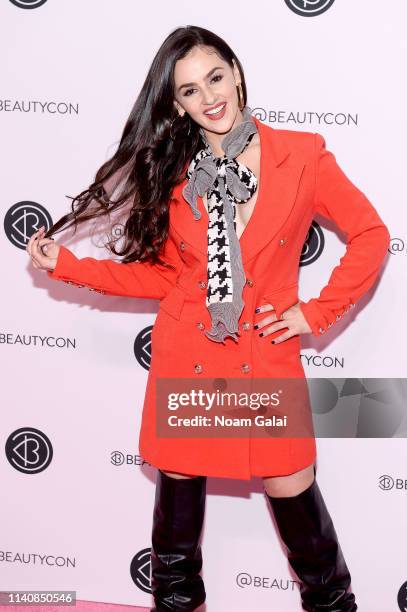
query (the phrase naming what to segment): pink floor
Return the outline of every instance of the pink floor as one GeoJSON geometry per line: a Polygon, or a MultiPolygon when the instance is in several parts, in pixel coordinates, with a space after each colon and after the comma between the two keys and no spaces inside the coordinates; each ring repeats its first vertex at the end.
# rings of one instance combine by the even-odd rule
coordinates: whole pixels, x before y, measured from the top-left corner
{"type": "MultiPolygon", "coordinates": [[[[151,608],[139,607],[123,605],[117,605],[105,603],[101,603],[82,601],[77,600],[76,606],[18,606],[19,612],[24,610],[34,612],[68,612],[73,609],[76,612],[150,612],[151,608]]],[[[15,610],[17,606],[8,606],[0,605],[0,612],[10,612],[12,608],[15,610]]]]}

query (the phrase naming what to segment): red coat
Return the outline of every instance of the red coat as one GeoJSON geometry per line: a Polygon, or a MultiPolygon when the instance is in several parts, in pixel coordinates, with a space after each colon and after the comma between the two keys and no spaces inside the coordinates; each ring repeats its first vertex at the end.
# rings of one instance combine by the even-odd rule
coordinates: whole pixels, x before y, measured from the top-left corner
{"type": "Polygon", "coordinates": [[[274,345],[270,343],[282,330],[261,338],[252,325],[267,315],[253,313],[256,307],[264,302],[272,303],[278,316],[298,300],[299,260],[312,219],[317,212],[333,220],[348,236],[347,250],[318,297],[301,304],[301,309],[315,336],[325,333],[374,284],[389,245],[390,233],[368,198],[350,181],[337,164],[334,155],[326,150],[324,138],[318,133],[275,129],[255,119],[260,134],[261,160],[258,197],[250,219],[240,239],[243,264],[247,279],[243,291],[244,309],[239,320],[239,343],[228,337],[225,345],[208,339],[203,331],[210,328],[210,317],[205,304],[207,271],[207,213],[201,197],[198,203],[203,217],[196,221],[181,194],[186,179],[174,189],[170,209],[170,231],[163,257],[175,265],[175,271],[144,263],[121,264],[108,259],[78,258],[65,247],[61,247],[56,267],[49,276],[112,295],[160,299],[160,307],[152,332],[152,356],[145,396],[139,442],[140,453],[151,464],[165,470],[212,476],[249,479],[253,476],[287,475],[312,464],[317,456],[314,436],[306,438],[215,437],[156,437],[156,395],[155,382],[157,378],[242,377],[305,377],[300,357],[300,335],[274,345]]]}

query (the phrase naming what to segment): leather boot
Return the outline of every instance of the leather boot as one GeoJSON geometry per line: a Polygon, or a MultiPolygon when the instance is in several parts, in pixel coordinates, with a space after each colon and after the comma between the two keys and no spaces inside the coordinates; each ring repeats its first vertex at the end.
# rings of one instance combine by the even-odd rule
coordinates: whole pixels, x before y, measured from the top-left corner
{"type": "Polygon", "coordinates": [[[151,612],[178,611],[189,612],[194,610],[206,600],[206,594],[203,580],[199,573],[202,568],[202,554],[199,542],[203,523],[206,497],[206,475],[180,479],[169,476],[158,469],[153,516],[151,559],[151,582],[155,605],[151,612]]]}
{"type": "Polygon", "coordinates": [[[350,589],[351,577],[340,546],[334,526],[315,478],[312,484],[298,495],[290,497],[271,497],[265,492],[276,520],[281,537],[288,549],[287,559],[301,581],[300,590],[304,610],[311,612],[353,612],[357,610],[354,596],[350,589]]]}

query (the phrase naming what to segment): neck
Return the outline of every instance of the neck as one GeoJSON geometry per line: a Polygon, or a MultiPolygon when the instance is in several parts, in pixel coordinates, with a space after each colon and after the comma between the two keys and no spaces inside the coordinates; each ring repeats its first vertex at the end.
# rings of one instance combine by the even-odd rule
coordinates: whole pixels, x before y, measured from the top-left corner
{"type": "Polygon", "coordinates": [[[213,132],[203,129],[206,138],[211,148],[212,152],[215,157],[222,157],[225,153],[222,148],[221,144],[226,135],[231,132],[234,128],[242,122],[244,118],[242,113],[239,108],[235,118],[235,119],[232,125],[229,130],[223,133],[217,133],[213,132]]]}

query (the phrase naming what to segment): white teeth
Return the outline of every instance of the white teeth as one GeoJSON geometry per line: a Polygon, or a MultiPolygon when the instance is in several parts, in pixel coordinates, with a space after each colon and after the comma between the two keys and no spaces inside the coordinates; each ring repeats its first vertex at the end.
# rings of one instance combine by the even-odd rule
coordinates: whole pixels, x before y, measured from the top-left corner
{"type": "Polygon", "coordinates": [[[224,108],[225,104],[225,103],[218,107],[210,111],[205,112],[205,114],[215,114],[219,112],[224,108]]]}

